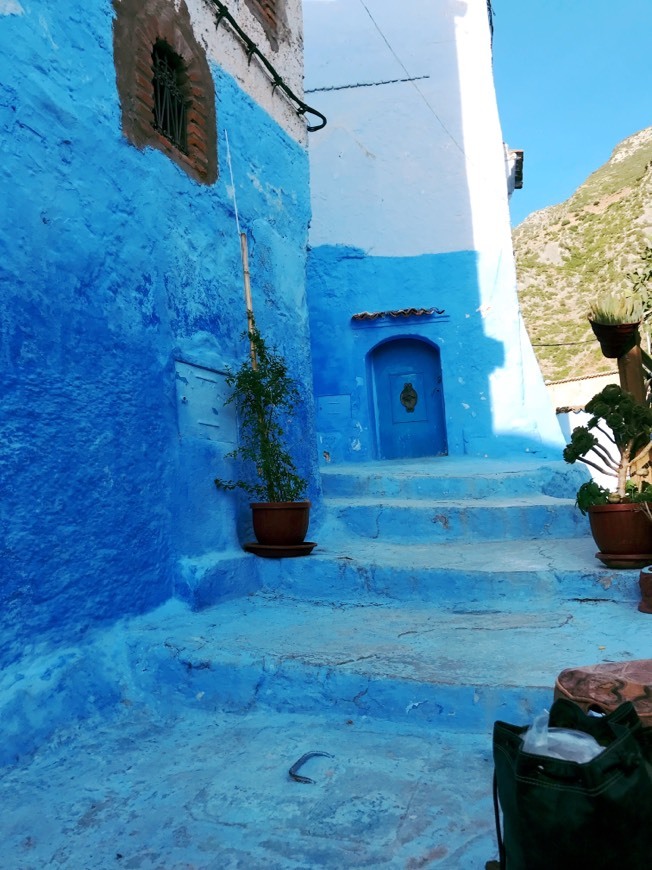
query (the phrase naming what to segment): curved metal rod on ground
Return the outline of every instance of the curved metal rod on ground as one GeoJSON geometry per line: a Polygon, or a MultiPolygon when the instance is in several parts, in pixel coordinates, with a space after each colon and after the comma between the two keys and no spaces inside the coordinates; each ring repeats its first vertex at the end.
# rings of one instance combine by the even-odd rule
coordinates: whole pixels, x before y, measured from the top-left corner
{"type": "Polygon", "coordinates": [[[308,760],[313,757],[319,756],[333,758],[333,755],[325,752],[317,751],[312,751],[304,754],[293,764],[289,771],[289,775],[294,781],[302,783],[314,783],[315,780],[298,774],[299,768],[308,760]]]}

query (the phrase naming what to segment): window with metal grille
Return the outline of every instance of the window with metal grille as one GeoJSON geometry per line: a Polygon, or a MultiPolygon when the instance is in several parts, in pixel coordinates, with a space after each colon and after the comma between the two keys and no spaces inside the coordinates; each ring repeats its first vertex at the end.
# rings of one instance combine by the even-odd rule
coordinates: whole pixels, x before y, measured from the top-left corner
{"type": "Polygon", "coordinates": [[[187,111],[188,107],[187,90],[187,75],[183,59],[174,52],[168,44],[160,40],[155,43],[152,53],[154,100],[154,127],[176,147],[187,154],[187,111]]]}
{"type": "Polygon", "coordinates": [[[123,132],[128,141],[141,150],[150,147],[161,151],[195,180],[203,184],[213,184],[217,177],[217,146],[215,89],[204,46],[197,41],[186,3],[179,0],[113,0],[114,15],[114,56],[123,132]]]}

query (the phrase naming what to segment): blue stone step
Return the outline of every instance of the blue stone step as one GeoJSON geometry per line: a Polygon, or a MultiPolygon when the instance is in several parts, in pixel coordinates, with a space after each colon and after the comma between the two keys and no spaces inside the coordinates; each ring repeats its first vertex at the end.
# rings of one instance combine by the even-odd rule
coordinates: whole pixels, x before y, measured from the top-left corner
{"type": "Polygon", "coordinates": [[[405,543],[419,542],[486,541],[528,539],[552,537],[560,538],[586,535],[587,522],[575,506],[574,499],[560,498],[535,493],[514,495],[507,498],[490,497],[474,500],[449,500],[383,498],[329,498],[325,500],[325,506],[332,520],[341,523],[352,533],[370,539],[380,539],[405,543]]]}
{"type": "Polygon", "coordinates": [[[442,457],[407,461],[376,462],[322,467],[321,472],[323,492],[326,497],[341,498],[391,498],[457,500],[466,498],[479,499],[496,497],[507,498],[537,493],[554,497],[574,499],[577,489],[588,477],[586,470],[580,466],[572,466],[562,461],[538,461],[534,458],[500,461],[461,457],[442,457]]]}
{"type": "Polygon", "coordinates": [[[129,655],[138,690],[164,707],[241,712],[262,709],[298,713],[329,711],[350,719],[365,716],[400,723],[418,722],[450,731],[490,732],[494,720],[527,721],[550,704],[556,675],[565,667],[587,663],[642,658],[649,654],[649,616],[624,603],[583,601],[566,602],[535,612],[454,612],[416,604],[398,606],[373,602],[350,604],[303,601],[260,593],[246,599],[234,600],[198,614],[172,607],[132,622],[128,637],[129,655]]]}
{"type": "Polygon", "coordinates": [[[260,588],[289,589],[295,595],[307,597],[336,596],[350,602],[357,594],[448,604],[456,600],[489,602],[490,607],[534,606],[537,596],[608,597],[624,586],[597,562],[587,520],[574,506],[574,490],[586,477],[585,471],[560,462],[540,462],[533,458],[504,462],[445,457],[441,460],[369,463],[323,469],[324,491],[330,494],[313,514],[307,539],[319,543],[309,558],[273,560],[232,552],[216,552],[182,559],[175,592],[197,610],[238,594],[248,594],[260,588]]]}
{"type": "Polygon", "coordinates": [[[462,612],[466,610],[538,610],[571,600],[614,601],[636,606],[639,596],[638,570],[615,570],[604,567],[595,557],[596,547],[591,536],[563,539],[550,538],[528,541],[502,542],[405,545],[332,536],[318,546],[309,557],[274,560],[258,560],[266,589],[300,598],[330,602],[365,602],[396,603],[427,602],[435,606],[462,612]]]}

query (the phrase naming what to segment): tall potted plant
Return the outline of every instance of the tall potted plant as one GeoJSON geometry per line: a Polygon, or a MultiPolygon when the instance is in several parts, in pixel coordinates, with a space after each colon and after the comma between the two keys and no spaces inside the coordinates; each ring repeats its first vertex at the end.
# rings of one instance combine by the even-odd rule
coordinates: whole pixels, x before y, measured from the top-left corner
{"type": "Polygon", "coordinates": [[[565,460],[570,463],[580,461],[614,479],[614,488],[610,490],[593,481],[582,484],[577,493],[577,505],[584,515],[588,513],[592,534],[600,550],[597,557],[612,567],[633,567],[652,563],[652,514],[649,503],[652,499],[652,462],[651,455],[652,409],[636,402],[633,397],[619,386],[610,384],[593,397],[585,406],[586,412],[592,415],[585,426],[576,428],[563,454],[565,460]],[[603,441],[599,440],[596,433],[602,433],[603,441]]]}
{"type": "Polygon", "coordinates": [[[242,462],[251,475],[243,479],[231,480],[215,479],[216,486],[227,491],[239,488],[257,500],[251,502],[253,529],[259,544],[268,547],[291,548],[285,555],[300,555],[308,546],[304,541],[308,530],[310,502],[304,499],[307,484],[305,479],[299,475],[286,445],[286,427],[291,424],[293,413],[301,399],[298,383],[289,375],[285,359],[273,348],[268,347],[253,321],[247,334],[252,348],[251,361],[244,362],[237,371],[228,374],[225,379],[231,391],[226,403],[236,405],[239,422],[239,446],[227,455],[242,462]]]}
{"type": "Polygon", "coordinates": [[[588,314],[588,318],[594,333],[600,344],[602,352],[605,357],[614,359],[623,356],[639,342],[639,325],[644,315],[644,308],[642,300],[636,295],[619,291],[611,291],[596,298],[590,307],[588,314]]]}
{"type": "Polygon", "coordinates": [[[648,288],[652,283],[652,245],[647,244],[639,256],[639,267],[626,275],[630,286],[614,289],[598,296],[589,307],[588,317],[593,331],[600,343],[603,355],[608,358],[620,358],[640,342],[639,329],[640,324],[649,322],[652,311],[652,301],[648,288]]]}

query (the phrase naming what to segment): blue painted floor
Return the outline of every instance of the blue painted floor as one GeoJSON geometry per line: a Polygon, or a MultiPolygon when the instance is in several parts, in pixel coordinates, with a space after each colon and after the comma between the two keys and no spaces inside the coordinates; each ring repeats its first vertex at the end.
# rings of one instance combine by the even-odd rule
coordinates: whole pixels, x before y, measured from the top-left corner
{"type": "Polygon", "coordinates": [[[627,602],[574,602],[545,613],[478,614],[439,612],[428,606],[323,605],[260,594],[196,614],[176,602],[147,617],[126,623],[88,654],[100,656],[110,642],[122,694],[113,718],[98,717],[64,730],[40,747],[31,760],[9,770],[0,782],[2,804],[0,866],[10,868],[210,868],[480,868],[496,854],[491,801],[491,725],[496,718],[525,723],[549,704],[554,676],[566,664],[651,656],[652,622],[627,602]],[[287,776],[290,765],[306,752],[317,750],[334,757],[311,759],[301,771],[315,779],[315,784],[296,783],[287,776]]]}
{"type": "Polygon", "coordinates": [[[90,870],[109,868],[173,870],[285,870],[289,868],[362,868],[481,867],[493,853],[490,792],[491,766],[486,740],[471,734],[453,736],[413,725],[399,726],[357,715],[353,721],[336,715],[297,715],[263,712],[228,715],[189,710],[175,719],[159,719],[143,711],[112,722],[92,722],[81,730],[64,734],[25,769],[12,770],[2,781],[2,866],[14,870],[51,867],[90,870]],[[334,757],[311,759],[300,771],[316,781],[310,785],[290,780],[287,769],[305,752],[313,750],[327,751],[334,757]]]}
{"type": "MultiPolygon", "coordinates": [[[[313,556],[299,559],[253,560],[263,585],[257,593],[219,602],[197,613],[179,601],[95,635],[85,647],[56,651],[13,682],[4,674],[3,696],[15,699],[4,715],[5,747],[20,746],[25,733],[42,736],[9,767],[0,780],[0,867],[15,870],[117,868],[172,870],[208,868],[376,868],[478,870],[497,855],[491,797],[491,730],[495,718],[525,724],[550,704],[555,676],[565,666],[652,656],[652,617],[638,612],[637,571],[613,571],[599,564],[585,526],[568,515],[568,495],[556,469],[546,466],[539,478],[542,499],[499,495],[507,473],[527,490],[534,465],[494,472],[469,463],[438,482],[418,470],[356,476],[364,504],[345,478],[330,483],[349,504],[332,505],[313,556]],[[430,517],[434,537],[450,532],[446,540],[406,541],[403,505],[385,527],[375,519],[405,499],[404,487],[412,488],[419,522],[428,523],[426,502],[435,500],[430,517]],[[473,520],[481,498],[508,514],[494,540],[491,525],[473,520]],[[309,750],[332,755],[310,759],[301,771],[316,782],[296,783],[287,775],[291,765],[309,750]],[[46,725],[66,712],[77,718],[48,735],[46,725]],[[375,535],[360,528],[375,523],[375,535]]],[[[210,577],[202,596],[217,588],[210,577]]]]}

